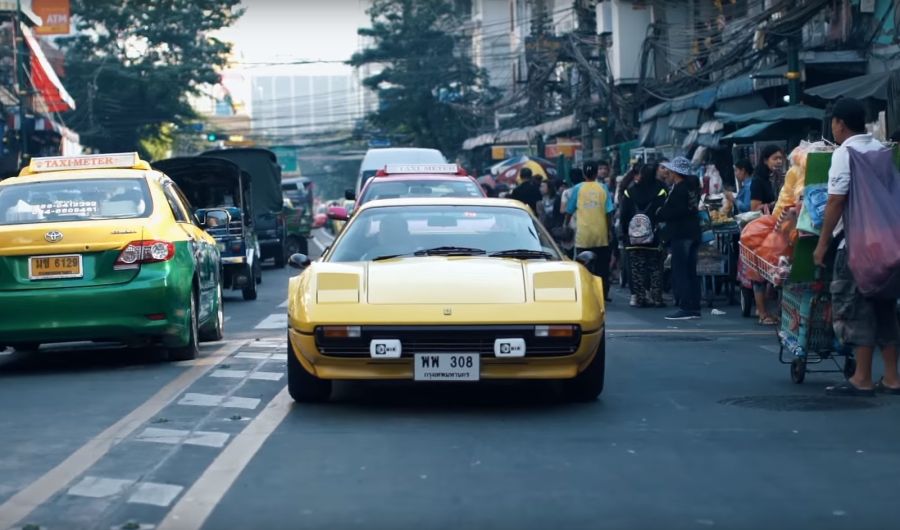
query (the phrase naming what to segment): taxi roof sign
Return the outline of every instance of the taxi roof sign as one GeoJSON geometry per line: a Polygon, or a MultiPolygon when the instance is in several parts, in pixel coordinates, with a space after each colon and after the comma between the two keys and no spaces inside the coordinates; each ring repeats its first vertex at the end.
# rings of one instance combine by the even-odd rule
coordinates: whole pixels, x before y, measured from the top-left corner
{"type": "Polygon", "coordinates": [[[456,164],[387,164],[385,167],[385,173],[389,175],[392,174],[459,174],[459,166],[456,164]]]}
{"type": "Polygon", "coordinates": [[[149,163],[141,160],[137,152],[121,153],[71,156],[45,157],[37,157],[32,159],[29,165],[22,171],[22,175],[59,171],[89,169],[150,169],[149,163]]]}

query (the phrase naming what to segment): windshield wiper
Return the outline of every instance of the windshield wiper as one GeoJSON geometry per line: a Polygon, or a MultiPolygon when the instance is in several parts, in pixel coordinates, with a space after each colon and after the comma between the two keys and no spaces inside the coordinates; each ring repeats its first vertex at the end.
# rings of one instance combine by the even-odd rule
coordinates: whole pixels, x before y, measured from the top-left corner
{"type": "Polygon", "coordinates": [[[556,258],[553,254],[544,251],[525,249],[510,249],[490,253],[489,257],[505,257],[525,259],[546,259],[550,260],[556,258]]]}
{"type": "Polygon", "coordinates": [[[467,247],[445,246],[441,246],[428,249],[419,250],[414,253],[415,256],[422,256],[443,255],[447,256],[454,255],[481,255],[486,254],[486,251],[482,249],[467,247]]]}
{"type": "Polygon", "coordinates": [[[379,261],[392,259],[400,257],[409,256],[413,255],[408,253],[403,253],[401,254],[384,255],[373,258],[372,261],[379,261]]]}

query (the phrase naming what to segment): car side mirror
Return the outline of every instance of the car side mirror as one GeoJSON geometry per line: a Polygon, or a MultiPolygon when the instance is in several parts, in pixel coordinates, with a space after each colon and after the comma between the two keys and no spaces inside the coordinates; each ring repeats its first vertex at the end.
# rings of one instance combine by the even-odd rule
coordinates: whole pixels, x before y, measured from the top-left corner
{"type": "Polygon", "coordinates": [[[230,223],[231,219],[231,215],[227,210],[221,209],[212,209],[206,211],[203,223],[203,227],[206,229],[227,227],[230,223]]]}
{"type": "Polygon", "coordinates": [[[289,266],[302,271],[309,267],[312,263],[309,257],[305,254],[295,253],[290,256],[288,262],[289,266]]]}
{"type": "Polygon", "coordinates": [[[356,199],[356,192],[350,189],[346,189],[344,195],[345,199],[349,201],[355,201],[356,199]]]}
{"type": "Polygon", "coordinates": [[[583,251],[576,256],[575,260],[579,263],[586,267],[593,261],[596,257],[595,253],[587,250],[583,251]]]}
{"type": "Polygon", "coordinates": [[[334,206],[335,207],[330,207],[327,211],[327,215],[329,219],[341,221],[346,221],[350,218],[346,208],[334,206]]]}

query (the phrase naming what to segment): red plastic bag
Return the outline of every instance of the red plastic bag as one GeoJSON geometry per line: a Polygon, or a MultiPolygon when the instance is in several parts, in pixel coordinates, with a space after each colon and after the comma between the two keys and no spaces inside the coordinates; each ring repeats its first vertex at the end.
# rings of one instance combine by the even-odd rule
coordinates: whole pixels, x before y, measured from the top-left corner
{"type": "Polygon", "coordinates": [[[859,290],[865,297],[895,299],[900,297],[900,220],[900,174],[894,164],[892,151],[888,148],[862,153],[848,147],[850,163],[851,179],[846,211],[844,215],[849,267],[859,290]]]}
{"type": "Polygon", "coordinates": [[[740,240],[743,245],[750,249],[755,250],[761,246],[765,240],[774,230],[776,223],[776,218],[770,215],[765,215],[749,223],[742,231],[740,240]]]}

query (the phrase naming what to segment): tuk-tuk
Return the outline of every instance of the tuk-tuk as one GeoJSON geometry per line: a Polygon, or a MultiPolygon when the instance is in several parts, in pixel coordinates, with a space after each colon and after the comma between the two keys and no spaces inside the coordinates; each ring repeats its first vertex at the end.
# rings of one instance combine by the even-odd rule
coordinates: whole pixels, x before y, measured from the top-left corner
{"type": "Polygon", "coordinates": [[[214,157],[228,160],[236,164],[250,176],[253,200],[253,219],[259,244],[261,260],[273,258],[276,267],[284,267],[287,260],[286,236],[283,199],[281,186],[282,182],[281,168],[278,164],[276,156],[272,151],[260,148],[228,148],[208,151],[200,154],[201,157],[214,157]]]}
{"type": "Polygon", "coordinates": [[[153,167],[169,176],[183,192],[191,205],[195,218],[217,242],[221,256],[223,289],[241,290],[244,300],[255,300],[262,275],[260,260],[260,251],[254,224],[252,189],[249,175],[236,164],[228,160],[210,157],[184,157],[164,160],[154,163],[153,167]]]}

